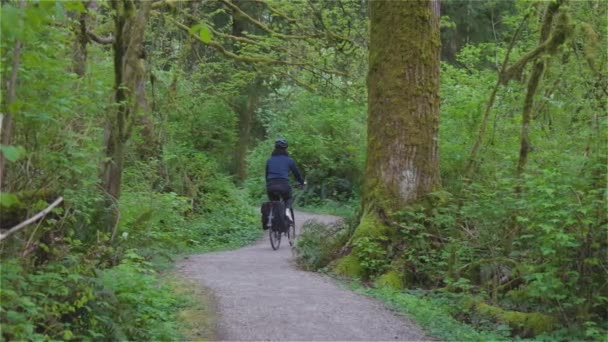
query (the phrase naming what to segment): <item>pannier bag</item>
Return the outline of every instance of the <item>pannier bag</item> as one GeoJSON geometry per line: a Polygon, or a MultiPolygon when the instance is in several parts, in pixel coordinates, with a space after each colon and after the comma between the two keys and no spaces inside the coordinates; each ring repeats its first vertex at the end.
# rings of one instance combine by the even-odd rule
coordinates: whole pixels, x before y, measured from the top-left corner
{"type": "Polygon", "coordinates": [[[269,228],[269,224],[268,220],[272,209],[272,203],[274,202],[263,202],[261,206],[260,213],[261,211],[261,218],[262,228],[265,230],[269,228]]]}

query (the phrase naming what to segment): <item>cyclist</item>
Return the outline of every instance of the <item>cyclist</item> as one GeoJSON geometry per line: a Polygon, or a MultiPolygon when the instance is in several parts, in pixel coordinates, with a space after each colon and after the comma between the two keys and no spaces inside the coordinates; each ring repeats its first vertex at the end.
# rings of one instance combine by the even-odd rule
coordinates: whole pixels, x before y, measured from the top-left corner
{"type": "MultiPolygon", "coordinates": [[[[285,202],[288,208],[292,211],[291,204],[291,187],[288,179],[290,170],[298,182],[300,186],[304,186],[306,184],[301,175],[294,161],[287,152],[288,144],[287,140],[283,138],[280,138],[275,141],[275,147],[270,158],[266,161],[266,169],[265,176],[266,180],[267,194],[270,201],[276,201],[282,198],[285,202]]],[[[288,219],[292,220],[291,215],[288,219]]]]}

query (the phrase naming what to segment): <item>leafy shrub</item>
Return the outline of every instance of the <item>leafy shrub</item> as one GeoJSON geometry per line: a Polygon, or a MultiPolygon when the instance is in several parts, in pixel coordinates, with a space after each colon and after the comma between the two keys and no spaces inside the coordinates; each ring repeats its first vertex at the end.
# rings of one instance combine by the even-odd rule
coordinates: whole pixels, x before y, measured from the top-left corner
{"type": "Polygon", "coordinates": [[[317,270],[326,266],[335,257],[339,247],[343,245],[348,238],[347,230],[342,227],[330,226],[314,221],[307,221],[302,227],[302,232],[296,241],[297,261],[300,266],[307,270],[317,270]]]}
{"type": "Polygon", "coordinates": [[[375,276],[384,272],[390,263],[390,259],[388,256],[388,252],[386,247],[388,239],[387,237],[378,237],[374,238],[366,237],[360,237],[353,244],[353,252],[360,264],[364,275],[367,278],[372,278],[375,276]]]}
{"type": "Polygon", "coordinates": [[[146,274],[141,265],[127,262],[109,270],[105,270],[99,275],[92,260],[83,255],[72,254],[61,262],[48,264],[32,272],[17,259],[3,260],[2,267],[2,286],[0,310],[0,317],[2,321],[2,337],[8,340],[33,340],[50,339],[75,340],[104,338],[120,340],[165,340],[175,338],[177,333],[170,317],[174,314],[179,303],[175,297],[163,287],[159,287],[155,277],[146,274]]]}
{"type": "Polygon", "coordinates": [[[175,315],[180,305],[184,305],[171,291],[169,287],[159,285],[158,280],[152,275],[146,274],[146,270],[136,263],[128,261],[103,272],[100,278],[104,287],[104,291],[108,291],[112,298],[111,305],[112,320],[107,326],[105,333],[111,333],[114,338],[120,340],[173,340],[179,335],[176,323],[175,315]]]}
{"type": "Polygon", "coordinates": [[[248,170],[249,178],[246,183],[247,190],[257,200],[264,197],[264,173],[265,161],[270,155],[274,146],[274,140],[278,137],[285,137],[289,142],[289,151],[306,177],[309,185],[306,191],[300,195],[299,202],[304,205],[321,204],[323,200],[346,201],[353,198],[358,191],[365,154],[365,108],[350,101],[330,98],[304,93],[297,93],[296,98],[287,100],[271,98],[258,115],[266,129],[268,138],[257,145],[248,156],[248,170]]]}
{"type": "Polygon", "coordinates": [[[121,252],[137,247],[141,253],[154,255],[161,251],[165,254],[171,250],[176,250],[191,243],[191,233],[187,225],[186,214],[192,210],[189,199],[173,193],[139,192],[128,191],[124,193],[120,200],[120,222],[115,235],[116,246],[121,252]]]}
{"type": "Polygon", "coordinates": [[[564,321],[593,322],[599,321],[607,301],[601,290],[603,261],[606,255],[605,196],[603,191],[581,184],[581,178],[569,178],[562,169],[532,170],[521,179],[500,175],[494,183],[472,183],[458,198],[431,193],[430,205],[409,208],[397,216],[400,223],[400,230],[406,245],[398,255],[407,265],[415,284],[430,287],[438,287],[445,282],[448,290],[476,293],[493,298],[501,298],[507,308],[527,312],[541,312],[550,314],[564,321]],[[441,203],[435,200],[440,197],[445,198],[441,203]]]}

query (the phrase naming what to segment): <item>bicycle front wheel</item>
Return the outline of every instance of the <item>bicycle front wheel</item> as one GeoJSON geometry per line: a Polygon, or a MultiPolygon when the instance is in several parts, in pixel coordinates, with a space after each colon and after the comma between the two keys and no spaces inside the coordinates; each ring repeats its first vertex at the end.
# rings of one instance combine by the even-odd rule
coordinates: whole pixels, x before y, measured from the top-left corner
{"type": "Polygon", "coordinates": [[[295,244],[296,232],[295,219],[293,209],[290,209],[291,213],[291,221],[287,231],[287,234],[290,246],[294,246],[295,244]]]}
{"type": "Polygon", "coordinates": [[[281,232],[272,228],[270,228],[269,231],[269,235],[271,246],[274,249],[272,250],[276,250],[280,247],[281,237],[281,232]]]}
{"type": "Polygon", "coordinates": [[[295,242],[296,235],[295,228],[295,224],[291,224],[288,229],[287,234],[290,246],[294,246],[295,242]]]}

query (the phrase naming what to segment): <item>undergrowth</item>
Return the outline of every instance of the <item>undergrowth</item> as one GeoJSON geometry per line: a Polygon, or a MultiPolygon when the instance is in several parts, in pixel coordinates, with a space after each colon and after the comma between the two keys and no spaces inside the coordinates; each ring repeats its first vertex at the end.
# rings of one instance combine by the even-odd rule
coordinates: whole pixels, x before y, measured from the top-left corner
{"type": "MultiPolygon", "coordinates": [[[[159,277],[159,271],[168,268],[177,256],[189,253],[239,247],[256,239],[262,234],[257,224],[258,217],[238,191],[224,176],[213,176],[195,199],[172,192],[154,192],[141,187],[127,188],[119,202],[120,222],[112,232],[98,232],[92,241],[79,239],[88,236],[75,232],[76,225],[60,225],[54,218],[43,221],[39,230],[41,237],[39,242],[30,249],[15,250],[16,245],[2,250],[0,306],[0,334],[4,340],[146,340],[152,341],[183,340],[183,312],[201,306],[191,295],[172,290],[172,285],[159,277]],[[18,257],[25,253],[32,253],[27,257],[18,257]]],[[[25,237],[17,235],[15,240],[20,241],[25,237]]]]}
{"type": "Polygon", "coordinates": [[[419,324],[432,336],[442,340],[455,341],[491,341],[506,340],[510,338],[504,333],[509,331],[508,327],[503,326],[504,330],[499,327],[491,331],[486,331],[474,328],[461,322],[450,315],[450,306],[437,300],[430,298],[424,298],[418,294],[386,288],[377,288],[363,287],[360,283],[353,282],[351,286],[356,292],[376,298],[384,302],[390,307],[413,318],[419,324]]]}

